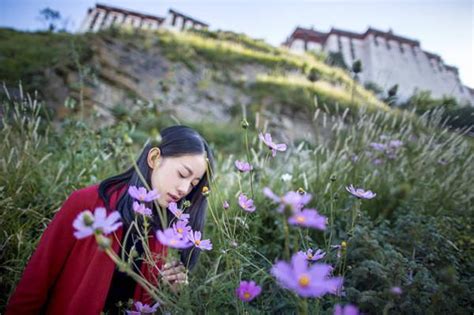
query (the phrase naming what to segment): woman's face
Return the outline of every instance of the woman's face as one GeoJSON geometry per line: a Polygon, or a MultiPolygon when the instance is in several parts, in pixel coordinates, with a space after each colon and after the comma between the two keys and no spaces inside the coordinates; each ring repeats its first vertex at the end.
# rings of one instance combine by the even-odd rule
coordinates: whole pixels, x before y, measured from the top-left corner
{"type": "Polygon", "coordinates": [[[151,180],[152,188],[157,190],[161,197],[157,200],[160,206],[166,208],[170,202],[177,202],[190,193],[193,187],[197,185],[202,177],[205,176],[207,164],[205,159],[204,154],[189,155],[185,155],[177,157],[162,157],[158,148],[153,148],[149,151],[147,161],[152,170],[151,180]]]}

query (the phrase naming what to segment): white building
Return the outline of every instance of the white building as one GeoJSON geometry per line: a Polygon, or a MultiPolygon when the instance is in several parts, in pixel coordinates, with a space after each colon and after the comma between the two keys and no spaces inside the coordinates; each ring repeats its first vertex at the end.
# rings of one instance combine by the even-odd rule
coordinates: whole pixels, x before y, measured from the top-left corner
{"type": "Polygon", "coordinates": [[[398,96],[400,101],[404,101],[417,90],[430,90],[433,98],[440,98],[444,96],[452,96],[462,103],[468,102],[474,106],[474,90],[462,84],[459,78],[458,68],[444,64],[440,56],[422,50],[419,41],[396,35],[391,31],[385,32],[371,28],[364,33],[360,34],[332,28],[329,32],[325,33],[314,30],[297,27],[283,45],[295,51],[301,52],[311,50],[341,53],[346,64],[350,67],[354,61],[359,59],[362,64],[362,71],[359,75],[361,82],[366,83],[371,82],[375,83],[386,91],[398,83],[398,96]]]}
{"type": "Polygon", "coordinates": [[[182,30],[192,28],[199,29],[208,27],[208,24],[176,11],[170,8],[165,18],[123,9],[100,4],[96,4],[95,8],[90,8],[79,30],[81,32],[95,32],[115,26],[120,27],[130,27],[140,29],[154,30],[163,27],[176,30],[182,30]]]}

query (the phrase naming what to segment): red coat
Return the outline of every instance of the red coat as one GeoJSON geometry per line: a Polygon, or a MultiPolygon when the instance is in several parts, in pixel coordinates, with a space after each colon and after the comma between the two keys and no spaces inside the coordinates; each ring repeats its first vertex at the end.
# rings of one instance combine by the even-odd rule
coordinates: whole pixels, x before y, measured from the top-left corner
{"type": "MultiPolygon", "coordinates": [[[[47,314],[69,315],[74,314],[98,314],[103,310],[115,268],[114,264],[107,254],[100,250],[93,236],[78,240],[73,235],[74,230],[72,226],[73,221],[80,212],[86,209],[94,211],[96,207],[104,207],[104,203],[98,194],[98,184],[73,192],[68,198],[44,232],[36,250],[32,256],[7,306],[5,315],[17,315],[38,314],[43,310],[47,314]]],[[[137,284],[134,294],[134,300],[149,304],[153,302],[143,288],[137,284]]],[[[166,256],[168,249],[152,236],[149,245],[152,252],[166,256]]],[[[157,279],[156,268],[151,268],[149,264],[142,263],[141,269],[148,280],[157,279]]],[[[119,253],[119,244],[116,239],[122,240],[122,227],[115,232],[116,238],[110,234],[113,241],[112,246],[115,252],[119,253]]],[[[111,208],[114,209],[122,188],[120,192],[113,193],[110,199],[111,208]]],[[[156,258],[156,263],[160,269],[164,260],[156,258]]]]}

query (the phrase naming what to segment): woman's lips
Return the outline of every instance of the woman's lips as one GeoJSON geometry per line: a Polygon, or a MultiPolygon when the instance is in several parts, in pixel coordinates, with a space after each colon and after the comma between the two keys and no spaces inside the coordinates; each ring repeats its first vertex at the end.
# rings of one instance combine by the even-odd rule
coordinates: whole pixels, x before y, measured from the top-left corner
{"type": "Polygon", "coordinates": [[[169,201],[177,202],[179,199],[175,196],[171,194],[168,193],[167,196],[168,196],[170,200],[169,201]]]}

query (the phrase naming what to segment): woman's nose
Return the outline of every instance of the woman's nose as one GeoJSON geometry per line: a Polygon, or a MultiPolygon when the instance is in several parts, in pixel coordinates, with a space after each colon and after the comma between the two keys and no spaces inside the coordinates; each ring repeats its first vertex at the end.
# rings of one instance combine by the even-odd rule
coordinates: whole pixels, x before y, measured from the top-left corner
{"type": "Polygon", "coordinates": [[[182,183],[178,188],[177,191],[178,189],[177,193],[178,192],[180,198],[184,197],[187,191],[187,187],[186,183],[182,183]]]}

